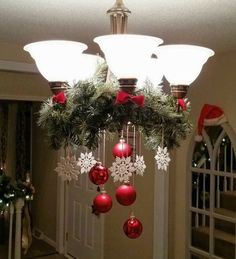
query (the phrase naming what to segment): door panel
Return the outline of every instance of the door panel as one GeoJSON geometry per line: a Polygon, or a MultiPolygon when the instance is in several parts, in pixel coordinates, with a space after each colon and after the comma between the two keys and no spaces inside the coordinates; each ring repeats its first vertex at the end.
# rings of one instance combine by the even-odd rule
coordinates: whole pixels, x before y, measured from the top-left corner
{"type": "Polygon", "coordinates": [[[97,193],[95,185],[90,182],[87,174],[82,174],[78,181],[72,180],[67,186],[67,229],[68,240],[67,243],[67,254],[71,255],[77,259],[102,259],[103,250],[103,219],[102,215],[98,216],[92,214],[92,209],[91,207],[93,200],[97,193]]]}

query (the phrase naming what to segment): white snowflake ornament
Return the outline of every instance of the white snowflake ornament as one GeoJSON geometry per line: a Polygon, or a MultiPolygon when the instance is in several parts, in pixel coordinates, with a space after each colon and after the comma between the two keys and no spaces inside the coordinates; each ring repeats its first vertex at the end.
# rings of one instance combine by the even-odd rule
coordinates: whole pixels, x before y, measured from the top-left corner
{"type": "Polygon", "coordinates": [[[80,154],[80,158],[78,159],[78,163],[76,164],[80,167],[81,171],[81,174],[86,173],[88,173],[90,170],[96,163],[97,162],[94,157],[92,153],[92,152],[87,153],[87,152],[80,154]]]}
{"type": "Polygon", "coordinates": [[[169,162],[171,161],[167,148],[168,147],[161,148],[163,147],[158,146],[158,148],[155,158],[157,163],[158,169],[158,170],[162,170],[167,171],[168,165],[169,167],[169,162]]]}
{"type": "Polygon", "coordinates": [[[139,175],[143,176],[144,172],[146,168],[145,162],[143,156],[136,155],[136,159],[134,163],[135,171],[136,169],[136,174],[139,175]]]}
{"type": "Polygon", "coordinates": [[[60,161],[59,161],[55,170],[58,174],[58,176],[60,176],[65,180],[71,181],[72,179],[77,180],[80,173],[79,166],[78,168],[76,157],[74,156],[67,156],[65,157],[60,157],[60,161]]]}
{"type": "Polygon", "coordinates": [[[114,182],[120,181],[121,182],[128,181],[132,174],[135,170],[134,164],[131,161],[131,157],[129,156],[129,157],[124,158],[126,157],[119,158],[121,157],[116,157],[115,161],[109,169],[112,172],[111,175],[114,179],[114,182]]]}

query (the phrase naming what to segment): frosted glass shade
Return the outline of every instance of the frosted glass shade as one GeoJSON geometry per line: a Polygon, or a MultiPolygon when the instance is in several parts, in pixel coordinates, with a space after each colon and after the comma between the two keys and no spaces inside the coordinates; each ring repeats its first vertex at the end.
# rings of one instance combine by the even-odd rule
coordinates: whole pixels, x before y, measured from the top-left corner
{"type": "Polygon", "coordinates": [[[82,54],[78,60],[76,66],[77,66],[77,70],[75,76],[76,76],[78,80],[85,80],[90,78],[93,77],[96,71],[98,65],[100,65],[106,61],[101,57],[97,55],[86,54],[82,54]]]}
{"type": "Polygon", "coordinates": [[[94,38],[94,42],[98,43],[101,49],[104,53],[109,68],[112,72],[118,79],[123,78],[138,78],[143,69],[154,52],[157,46],[161,44],[163,41],[162,39],[155,37],[139,35],[125,34],[118,34],[114,35],[107,35],[94,38]]]}
{"type": "Polygon", "coordinates": [[[160,60],[161,65],[163,69],[164,75],[171,85],[189,85],[197,78],[201,71],[202,67],[209,57],[214,56],[214,51],[210,49],[203,47],[191,45],[166,45],[158,47],[157,55],[160,60]]]}
{"type": "Polygon", "coordinates": [[[29,44],[24,47],[24,50],[29,52],[32,57],[35,61],[38,69],[41,74],[50,82],[69,82],[78,81],[76,75],[79,69],[78,65],[78,61],[81,57],[82,52],[87,49],[87,45],[79,42],[58,40],[51,40],[49,41],[42,41],[29,44]]]}
{"type": "Polygon", "coordinates": [[[162,81],[163,76],[163,72],[159,59],[155,58],[150,58],[148,62],[145,66],[143,70],[144,73],[143,73],[138,77],[138,81],[137,86],[139,87],[143,86],[146,80],[150,80],[151,82],[154,86],[158,86],[162,81]]]}

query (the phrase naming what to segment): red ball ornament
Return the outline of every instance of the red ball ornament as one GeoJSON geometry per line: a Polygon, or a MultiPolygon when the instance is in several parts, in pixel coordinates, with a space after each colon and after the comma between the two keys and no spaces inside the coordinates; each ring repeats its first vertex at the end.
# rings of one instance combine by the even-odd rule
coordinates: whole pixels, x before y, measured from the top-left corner
{"type": "Polygon", "coordinates": [[[112,205],[112,200],[110,196],[105,192],[103,192],[99,194],[94,198],[93,202],[94,210],[97,212],[101,213],[105,213],[109,211],[111,209],[112,205]]]}
{"type": "Polygon", "coordinates": [[[138,238],[141,234],[143,229],[142,224],[135,216],[132,216],[124,223],[123,228],[124,232],[126,235],[128,237],[132,239],[138,238]]]}
{"type": "Polygon", "coordinates": [[[114,157],[120,157],[120,158],[124,157],[128,157],[132,155],[132,148],[129,144],[125,143],[125,142],[124,138],[121,138],[119,142],[119,143],[116,144],[113,148],[112,152],[114,157]]]}
{"type": "Polygon", "coordinates": [[[116,198],[117,200],[121,205],[128,206],[132,204],[133,204],[136,199],[136,192],[135,188],[131,185],[127,183],[124,184],[120,186],[116,189],[116,198]]]}
{"type": "Polygon", "coordinates": [[[101,162],[97,162],[90,170],[89,173],[89,177],[90,181],[96,185],[101,185],[107,182],[107,181],[109,177],[108,169],[106,167],[102,166],[101,162]]]}

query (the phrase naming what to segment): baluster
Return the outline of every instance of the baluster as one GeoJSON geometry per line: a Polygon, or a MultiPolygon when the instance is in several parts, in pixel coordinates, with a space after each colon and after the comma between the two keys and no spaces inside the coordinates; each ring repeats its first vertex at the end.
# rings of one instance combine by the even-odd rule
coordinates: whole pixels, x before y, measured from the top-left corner
{"type": "Polygon", "coordinates": [[[10,210],[9,208],[10,215],[9,230],[9,237],[8,252],[8,259],[11,259],[12,257],[12,235],[13,223],[14,207],[13,203],[11,201],[10,206],[10,210]]]}
{"type": "Polygon", "coordinates": [[[234,153],[233,148],[231,143],[230,148],[230,170],[231,174],[230,183],[230,191],[233,191],[234,188],[233,187],[234,178],[233,177],[233,155],[234,155],[233,151],[234,153]]]}
{"type": "MultiPolygon", "coordinates": [[[[224,148],[224,172],[227,172],[227,148],[225,143],[224,148]]],[[[227,178],[228,177],[224,176],[224,191],[227,191],[227,178]]]]}
{"type": "MultiPolygon", "coordinates": [[[[203,177],[203,198],[202,196],[203,202],[203,208],[205,211],[206,207],[206,188],[205,190],[206,184],[206,176],[204,172],[203,177]]],[[[203,218],[203,226],[205,226],[206,220],[206,216],[204,213],[203,218]]],[[[206,169],[206,162],[204,162],[204,169],[206,169]]]]}
{"type": "Polygon", "coordinates": [[[24,200],[22,199],[18,199],[16,202],[15,206],[16,210],[16,219],[15,236],[15,255],[14,259],[21,259],[21,223],[22,209],[24,205],[24,200]]]}
{"type": "MultiPolygon", "coordinates": [[[[217,185],[216,190],[217,188],[216,192],[217,190],[216,197],[216,204],[217,208],[220,208],[220,177],[218,174],[217,179],[217,185]]],[[[217,171],[220,171],[220,166],[219,161],[220,159],[219,160],[220,155],[219,157],[220,153],[220,149],[218,149],[217,160],[217,171]]]]}
{"type": "MultiPolygon", "coordinates": [[[[196,206],[199,210],[199,174],[198,172],[197,183],[196,198],[196,206]]],[[[199,214],[200,213],[196,212],[196,218],[195,216],[196,222],[196,227],[199,227],[199,214]]]]}

